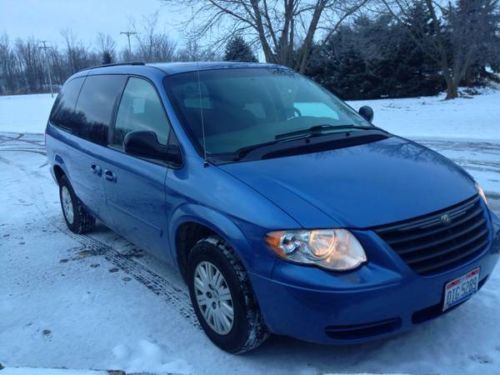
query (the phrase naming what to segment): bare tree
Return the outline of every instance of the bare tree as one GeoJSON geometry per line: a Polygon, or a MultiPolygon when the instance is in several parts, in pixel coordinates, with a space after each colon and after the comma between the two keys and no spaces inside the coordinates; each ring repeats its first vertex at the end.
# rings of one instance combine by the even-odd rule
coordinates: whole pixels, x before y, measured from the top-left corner
{"type": "Polygon", "coordinates": [[[158,12],[157,12],[149,16],[143,18],[143,30],[139,31],[136,30],[137,34],[135,34],[138,50],[138,58],[147,62],[173,61],[176,49],[176,44],[169,39],[167,34],[157,30],[158,20],[158,12]]]}
{"type": "Polygon", "coordinates": [[[59,50],[57,46],[54,46],[47,51],[49,58],[50,67],[53,77],[55,83],[61,85],[67,78],[72,72],[69,68],[67,62],[63,53],[59,50]]]}
{"type": "Polygon", "coordinates": [[[24,41],[19,38],[16,42],[16,53],[19,59],[20,66],[22,67],[26,81],[26,85],[29,92],[40,92],[44,83],[43,62],[43,58],[39,47],[39,43],[32,37],[24,41]]]}
{"type": "Polygon", "coordinates": [[[175,61],[213,61],[222,60],[221,54],[216,52],[212,49],[201,46],[198,40],[194,38],[189,38],[186,43],[184,47],[178,50],[175,56],[175,61]]]}
{"type": "Polygon", "coordinates": [[[8,36],[4,33],[0,38],[0,92],[5,93],[16,93],[20,85],[20,77],[21,71],[17,57],[11,46],[8,36]]]}
{"type": "Polygon", "coordinates": [[[98,33],[97,38],[97,49],[98,53],[103,59],[107,58],[110,60],[106,63],[110,63],[116,60],[116,43],[110,35],[102,33],[98,33]]]}
{"type": "Polygon", "coordinates": [[[215,43],[225,44],[229,36],[237,34],[244,35],[252,39],[252,43],[259,43],[262,48],[267,62],[278,63],[293,67],[300,72],[304,72],[307,66],[315,36],[319,30],[325,30],[329,33],[334,31],[344,20],[362,7],[369,0],[180,0],[162,0],[168,3],[194,9],[193,15],[189,21],[195,28],[195,37],[200,38],[216,28],[219,36],[215,43]]]}
{"type": "Polygon", "coordinates": [[[77,39],[74,33],[70,30],[65,30],[61,33],[65,40],[66,46],[65,54],[66,52],[67,65],[71,73],[75,72],[84,68],[94,65],[98,65],[100,60],[96,55],[92,53],[79,41],[77,39]]]}

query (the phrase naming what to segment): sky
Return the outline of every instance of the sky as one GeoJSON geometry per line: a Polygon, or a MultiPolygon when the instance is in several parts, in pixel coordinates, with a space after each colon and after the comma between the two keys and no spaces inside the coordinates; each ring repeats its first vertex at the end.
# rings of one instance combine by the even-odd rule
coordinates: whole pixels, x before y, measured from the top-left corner
{"type": "Polygon", "coordinates": [[[12,41],[19,37],[26,38],[33,36],[40,40],[46,40],[50,45],[62,46],[64,41],[60,31],[70,28],[77,39],[88,45],[94,44],[98,33],[102,32],[111,36],[120,48],[126,46],[127,38],[119,32],[128,30],[134,20],[139,29],[142,18],[159,11],[158,31],[165,31],[172,39],[177,40],[178,44],[182,44],[183,37],[181,21],[190,16],[190,10],[181,11],[172,9],[166,6],[159,0],[0,0],[0,35],[6,33],[12,41]]]}

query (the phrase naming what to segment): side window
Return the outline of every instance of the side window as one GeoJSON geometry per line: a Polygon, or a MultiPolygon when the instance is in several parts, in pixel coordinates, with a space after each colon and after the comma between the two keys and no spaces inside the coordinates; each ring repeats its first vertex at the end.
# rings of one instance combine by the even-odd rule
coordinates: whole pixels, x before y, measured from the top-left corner
{"type": "Polygon", "coordinates": [[[166,116],[160,99],[157,94],[155,89],[148,81],[139,78],[131,77],[128,82],[123,94],[117,114],[113,136],[112,145],[122,148],[124,139],[127,133],[134,131],[151,131],[155,132],[160,143],[166,145],[167,143],[170,126],[166,116]]]}
{"type": "Polygon", "coordinates": [[[114,110],[124,86],[127,77],[123,75],[96,75],[94,76],[88,76],[85,81],[77,102],[76,111],[81,121],[81,127],[79,131],[80,136],[92,142],[103,145],[107,145],[108,135],[108,130],[112,121],[114,110]]]}
{"type": "Polygon", "coordinates": [[[76,103],[84,78],[82,77],[73,79],[65,83],[60,93],[57,98],[50,115],[50,122],[54,125],[69,130],[73,133],[78,133],[78,125],[80,120],[76,114],[75,109],[76,103]]]}

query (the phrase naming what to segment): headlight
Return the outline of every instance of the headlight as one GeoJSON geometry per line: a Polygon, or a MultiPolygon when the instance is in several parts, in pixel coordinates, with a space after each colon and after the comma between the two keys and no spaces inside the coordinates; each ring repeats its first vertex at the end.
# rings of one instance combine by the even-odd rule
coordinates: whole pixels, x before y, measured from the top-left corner
{"type": "Polygon", "coordinates": [[[485,194],[483,190],[480,186],[480,185],[476,183],[476,189],[478,192],[478,193],[485,203],[486,204],[488,205],[488,201],[485,194]]]}
{"type": "Polygon", "coordinates": [[[271,232],[266,235],[266,242],[271,249],[280,257],[284,259],[299,263],[314,265],[328,269],[340,271],[350,270],[356,268],[367,260],[366,255],[363,248],[356,238],[347,230],[343,229],[331,229],[327,230],[316,230],[308,231],[304,230],[288,231],[279,231],[271,232]]]}

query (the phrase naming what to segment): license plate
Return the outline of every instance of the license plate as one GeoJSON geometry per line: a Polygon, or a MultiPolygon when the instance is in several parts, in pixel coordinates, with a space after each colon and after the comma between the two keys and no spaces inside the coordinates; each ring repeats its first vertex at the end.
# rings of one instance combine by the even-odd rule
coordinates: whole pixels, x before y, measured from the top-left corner
{"type": "Polygon", "coordinates": [[[480,270],[481,269],[477,268],[456,279],[449,281],[445,286],[445,295],[443,307],[443,312],[450,308],[464,301],[472,296],[478,289],[480,270]]]}

